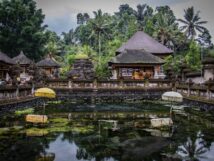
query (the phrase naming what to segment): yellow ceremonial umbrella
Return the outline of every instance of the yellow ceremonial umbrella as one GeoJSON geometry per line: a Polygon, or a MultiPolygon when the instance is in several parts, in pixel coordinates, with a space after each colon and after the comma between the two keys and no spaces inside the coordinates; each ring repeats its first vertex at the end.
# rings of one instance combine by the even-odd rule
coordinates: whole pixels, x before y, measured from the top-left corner
{"type": "MultiPolygon", "coordinates": [[[[40,88],[36,90],[34,94],[36,97],[49,98],[55,98],[56,96],[56,95],[55,91],[49,88],[40,88]]],[[[41,123],[47,122],[47,118],[48,119],[46,115],[44,115],[45,113],[45,103],[44,101],[43,111],[43,115],[28,115],[27,114],[26,119],[28,122],[38,123],[39,122],[43,122],[41,123]]]]}
{"type": "Polygon", "coordinates": [[[36,90],[34,95],[37,97],[51,98],[55,98],[56,97],[56,93],[54,92],[55,91],[49,88],[40,88],[36,90]]]}

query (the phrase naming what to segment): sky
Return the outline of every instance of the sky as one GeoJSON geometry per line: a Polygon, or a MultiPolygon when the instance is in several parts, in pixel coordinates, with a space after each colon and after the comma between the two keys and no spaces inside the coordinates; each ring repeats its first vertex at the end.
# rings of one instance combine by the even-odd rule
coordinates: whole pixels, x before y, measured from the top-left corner
{"type": "Polygon", "coordinates": [[[68,32],[71,28],[75,28],[77,26],[76,21],[76,15],[81,12],[82,13],[88,12],[87,13],[92,16],[93,11],[97,11],[98,9],[102,9],[102,11],[112,14],[117,11],[121,4],[128,4],[135,9],[138,4],[148,4],[154,8],[158,6],[168,5],[174,12],[177,18],[183,18],[184,13],[184,9],[189,7],[194,6],[196,11],[200,11],[200,15],[202,19],[208,21],[208,24],[204,25],[209,29],[214,43],[214,17],[213,19],[214,13],[214,0],[36,0],[38,8],[41,8],[46,16],[45,19],[45,24],[47,24],[49,29],[54,31],[60,34],[63,32],[68,32]]]}

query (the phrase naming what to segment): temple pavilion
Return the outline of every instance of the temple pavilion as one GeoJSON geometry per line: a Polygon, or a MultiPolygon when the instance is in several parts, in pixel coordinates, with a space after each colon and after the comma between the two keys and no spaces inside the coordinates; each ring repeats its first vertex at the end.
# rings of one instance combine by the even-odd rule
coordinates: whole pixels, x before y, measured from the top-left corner
{"type": "Polygon", "coordinates": [[[15,64],[19,64],[22,69],[22,73],[20,74],[20,78],[24,80],[29,80],[30,78],[30,77],[27,70],[28,70],[28,69],[31,63],[32,65],[33,61],[24,55],[25,54],[21,51],[19,55],[13,58],[13,60],[17,63],[15,64]]]}
{"type": "Polygon", "coordinates": [[[59,70],[60,66],[52,57],[48,57],[36,63],[37,67],[38,67],[44,71],[45,71],[46,75],[51,78],[58,78],[59,76],[59,70]]]}
{"type": "Polygon", "coordinates": [[[116,51],[116,54],[114,58],[109,62],[109,66],[112,72],[112,79],[117,79],[121,78],[126,79],[157,79],[164,78],[165,76],[163,72],[163,70],[164,58],[172,54],[173,52],[172,50],[163,45],[147,34],[142,31],[138,31],[124,44],[116,51]]]}
{"type": "Polygon", "coordinates": [[[15,62],[5,54],[0,51],[0,80],[7,80],[7,74],[9,77],[8,72],[10,67],[15,64],[15,62]]]}

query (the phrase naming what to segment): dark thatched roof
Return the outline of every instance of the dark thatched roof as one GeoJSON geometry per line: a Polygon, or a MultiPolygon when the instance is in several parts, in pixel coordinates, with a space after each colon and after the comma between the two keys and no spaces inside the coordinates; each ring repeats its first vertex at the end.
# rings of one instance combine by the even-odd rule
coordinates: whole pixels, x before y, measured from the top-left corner
{"type": "Polygon", "coordinates": [[[147,52],[143,50],[125,50],[125,51],[114,57],[110,62],[110,63],[119,64],[163,64],[164,62],[164,60],[147,52]]]}
{"type": "Polygon", "coordinates": [[[60,66],[58,63],[51,58],[47,57],[49,58],[46,58],[36,63],[37,66],[40,67],[55,67],[59,68],[60,66]]]}
{"type": "Polygon", "coordinates": [[[21,51],[19,55],[13,58],[13,59],[17,64],[24,65],[31,65],[29,64],[33,63],[33,61],[29,59],[29,58],[25,56],[23,52],[21,51]]]}
{"type": "Polygon", "coordinates": [[[146,51],[147,52],[154,54],[169,54],[173,53],[173,51],[160,43],[150,36],[145,33],[141,31],[138,31],[124,44],[116,51],[120,53],[127,49],[134,50],[142,50],[142,49],[146,51]]]}
{"type": "Polygon", "coordinates": [[[5,54],[0,51],[0,61],[5,63],[8,64],[15,64],[15,62],[9,57],[5,54]]]}

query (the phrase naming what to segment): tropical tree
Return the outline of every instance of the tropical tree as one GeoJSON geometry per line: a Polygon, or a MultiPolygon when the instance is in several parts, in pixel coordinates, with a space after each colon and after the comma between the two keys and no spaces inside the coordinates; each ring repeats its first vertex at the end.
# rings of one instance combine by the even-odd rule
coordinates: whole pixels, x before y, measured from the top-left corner
{"type": "Polygon", "coordinates": [[[93,20],[89,21],[89,22],[92,26],[92,31],[90,37],[89,35],[89,39],[93,37],[94,35],[97,38],[98,42],[98,55],[99,59],[98,63],[100,62],[101,54],[101,36],[106,36],[104,37],[110,38],[109,34],[108,33],[109,29],[108,26],[109,28],[108,16],[105,12],[104,15],[100,9],[96,12],[96,11],[93,12],[95,17],[93,20]]]}
{"type": "Polygon", "coordinates": [[[141,4],[137,5],[137,11],[134,12],[134,14],[136,17],[138,24],[138,28],[139,30],[143,30],[144,28],[144,26],[146,26],[147,21],[152,18],[153,14],[153,9],[149,6],[147,4],[139,5],[141,4]]]}
{"type": "Polygon", "coordinates": [[[201,68],[201,62],[200,49],[196,42],[195,41],[191,41],[189,48],[189,49],[186,54],[185,59],[187,63],[187,64],[191,69],[196,70],[200,70],[201,68]]]}
{"type": "Polygon", "coordinates": [[[127,4],[123,4],[119,6],[119,12],[116,12],[115,15],[124,15],[122,14],[126,13],[130,15],[134,14],[134,12],[135,12],[133,8],[132,8],[127,4]]]}
{"type": "Polygon", "coordinates": [[[90,40],[89,37],[91,34],[92,28],[92,24],[90,23],[85,24],[87,25],[81,25],[76,28],[75,31],[74,35],[75,39],[75,43],[81,44],[84,45],[89,45],[94,46],[95,39],[94,37],[90,37],[90,40]]]}
{"type": "Polygon", "coordinates": [[[69,33],[64,32],[63,31],[61,35],[63,36],[63,41],[65,44],[66,45],[71,45],[75,43],[75,33],[73,29],[71,29],[67,32],[69,33]]]}
{"type": "Polygon", "coordinates": [[[156,21],[154,25],[154,30],[155,28],[153,35],[164,45],[170,46],[173,41],[174,38],[179,31],[178,30],[178,24],[173,21],[172,17],[171,17],[168,15],[159,14],[155,16],[156,20],[156,21]]]}
{"type": "Polygon", "coordinates": [[[81,24],[79,25],[84,24],[90,19],[90,15],[89,17],[88,13],[78,13],[77,16],[77,24],[81,24]]]}
{"type": "Polygon", "coordinates": [[[213,46],[212,39],[211,41],[212,37],[207,29],[205,30],[203,31],[205,32],[203,32],[199,35],[197,40],[201,46],[205,47],[206,48],[212,48],[213,46]]]}
{"type": "Polygon", "coordinates": [[[47,38],[47,42],[44,46],[45,50],[44,48],[44,51],[46,55],[47,57],[47,55],[58,60],[59,61],[60,61],[63,59],[60,57],[64,51],[63,47],[64,49],[63,43],[60,38],[55,32],[47,30],[46,32],[47,38]]]}
{"type": "Polygon", "coordinates": [[[43,22],[45,17],[43,14],[41,9],[37,9],[36,2],[32,0],[4,0],[0,2],[0,49],[11,57],[15,56],[22,51],[26,54],[29,58],[37,60],[43,56],[43,46],[46,42],[46,36],[44,32],[46,27],[43,22]]]}
{"type": "Polygon", "coordinates": [[[185,14],[184,15],[184,19],[178,19],[178,21],[184,24],[181,28],[182,32],[183,30],[187,36],[188,37],[192,39],[194,39],[197,34],[197,31],[202,33],[203,32],[206,30],[207,30],[203,25],[207,23],[207,21],[201,21],[200,22],[201,18],[199,15],[200,12],[198,10],[195,14],[194,7],[191,7],[184,10],[185,14]]]}

